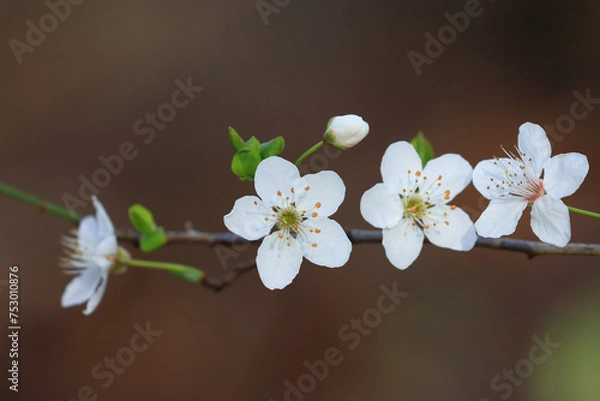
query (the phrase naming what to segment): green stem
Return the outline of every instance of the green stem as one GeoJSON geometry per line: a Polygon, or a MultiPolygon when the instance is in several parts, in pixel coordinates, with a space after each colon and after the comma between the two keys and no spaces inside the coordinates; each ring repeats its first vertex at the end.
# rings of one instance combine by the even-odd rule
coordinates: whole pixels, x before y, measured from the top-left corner
{"type": "Polygon", "coordinates": [[[566,207],[572,212],[600,219],[600,213],[597,213],[580,209],[569,206],[566,207]]]}
{"type": "Polygon", "coordinates": [[[318,150],[324,145],[324,141],[320,141],[320,142],[316,144],[309,149],[303,154],[301,155],[295,163],[296,166],[298,166],[309,156],[318,150]]]}
{"type": "Polygon", "coordinates": [[[52,203],[43,200],[25,192],[1,182],[0,183],[0,193],[8,196],[30,205],[38,207],[41,211],[61,217],[77,224],[81,218],[77,213],[52,203]]]}
{"type": "Polygon", "coordinates": [[[195,283],[201,280],[204,276],[204,272],[196,268],[179,264],[163,262],[131,259],[126,259],[118,261],[122,264],[134,267],[158,269],[167,271],[186,281],[195,283]]]}

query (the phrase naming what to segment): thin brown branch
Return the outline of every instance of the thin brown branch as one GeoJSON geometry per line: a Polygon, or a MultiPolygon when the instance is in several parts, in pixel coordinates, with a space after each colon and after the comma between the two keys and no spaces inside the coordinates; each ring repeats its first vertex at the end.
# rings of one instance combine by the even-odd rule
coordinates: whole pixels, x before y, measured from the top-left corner
{"type": "Polygon", "coordinates": [[[218,277],[211,277],[205,276],[201,284],[215,291],[220,291],[226,287],[230,285],[240,276],[256,267],[256,262],[252,260],[236,264],[230,268],[225,275],[218,277]]]}
{"type": "MultiPolygon", "coordinates": [[[[545,255],[569,255],[600,256],[600,244],[571,243],[561,248],[540,242],[508,238],[492,239],[479,237],[475,247],[487,248],[525,253],[530,257],[545,255]]],[[[213,233],[200,231],[192,229],[181,231],[165,231],[168,243],[199,243],[213,245],[231,246],[239,244],[245,244],[250,242],[239,236],[228,232],[213,233]]],[[[383,240],[381,230],[347,229],[347,234],[350,240],[355,244],[379,243],[383,240]]],[[[137,245],[139,239],[139,234],[131,229],[116,230],[118,238],[123,241],[129,241],[137,245]]]]}

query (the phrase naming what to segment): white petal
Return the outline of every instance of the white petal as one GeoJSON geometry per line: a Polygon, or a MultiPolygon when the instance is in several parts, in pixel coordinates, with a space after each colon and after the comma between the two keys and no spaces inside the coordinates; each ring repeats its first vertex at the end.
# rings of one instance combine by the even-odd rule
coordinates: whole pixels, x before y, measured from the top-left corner
{"type": "Polygon", "coordinates": [[[502,236],[512,234],[516,229],[517,224],[524,210],[528,204],[526,200],[518,198],[505,198],[492,200],[476,222],[475,227],[478,234],[487,238],[498,238],[502,236]]]}
{"type": "Polygon", "coordinates": [[[288,194],[296,182],[300,177],[298,169],[294,164],[278,156],[272,156],[262,161],[258,166],[255,175],[255,190],[258,195],[266,204],[271,205],[275,204],[278,197],[278,191],[288,194]]]}
{"type": "Polygon", "coordinates": [[[298,273],[301,265],[303,252],[299,241],[292,238],[288,241],[286,238],[280,239],[277,232],[266,236],[258,250],[256,259],[259,275],[264,285],[271,290],[276,289],[281,289],[290,284],[298,273]]]}
{"type": "Polygon", "coordinates": [[[524,160],[525,159],[531,158],[535,173],[539,177],[541,174],[543,168],[551,156],[551,144],[545,132],[541,126],[528,122],[521,125],[519,129],[518,140],[518,147],[521,152],[525,154],[524,160]]]}
{"type": "Polygon", "coordinates": [[[585,155],[578,153],[558,154],[551,158],[544,169],[544,189],[551,195],[559,199],[573,194],[580,186],[588,173],[589,167],[588,159],[585,155]]]}
{"type": "Polygon", "coordinates": [[[411,225],[413,220],[405,218],[400,221],[397,226],[390,229],[383,229],[382,233],[383,239],[382,243],[384,247],[387,258],[396,268],[403,269],[407,269],[416,259],[422,250],[424,236],[421,227],[411,225]]]}
{"type": "Polygon", "coordinates": [[[318,216],[327,217],[335,213],[345,198],[346,188],[342,180],[338,174],[332,171],[322,171],[316,174],[308,174],[303,177],[304,188],[295,192],[301,192],[298,197],[297,204],[299,210],[305,210],[318,213],[318,216]]]}
{"type": "Polygon", "coordinates": [[[449,206],[438,206],[430,209],[431,213],[425,220],[425,222],[429,228],[424,229],[425,235],[431,243],[437,246],[458,251],[468,251],[473,248],[477,240],[477,235],[473,223],[467,214],[460,208],[453,209],[449,206]]]}
{"type": "Polygon", "coordinates": [[[83,217],[79,224],[77,232],[78,242],[80,249],[92,249],[100,243],[101,239],[98,235],[97,225],[95,216],[88,215],[88,216],[83,217]]]}
{"type": "Polygon", "coordinates": [[[93,204],[96,210],[96,215],[97,233],[99,238],[101,239],[107,236],[114,234],[114,228],[112,223],[105,209],[98,199],[94,195],[92,198],[93,204]]]}
{"type": "Polygon", "coordinates": [[[360,210],[363,217],[366,221],[375,227],[380,228],[391,228],[398,224],[403,214],[403,206],[398,193],[394,191],[391,187],[383,183],[378,183],[362,195],[360,203],[360,210]]]}
{"type": "Polygon", "coordinates": [[[542,241],[560,247],[565,246],[569,241],[571,236],[571,232],[569,212],[566,206],[561,200],[550,195],[545,195],[534,202],[531,214],[531,227],[536,236],[542,241]]]}
{"type": "Polygon", "coordinates": [[[95,291],[102,276],[102,271],[98,268],[89,268],[73,279],[66,287],[62,295],[61,302],[61,307],[68,307],[81,304],[91,298],[95,291]]]}
{"type": "Polygon", "coordinates": [[[272,211],[258,198],[254,196],[244,196],[236,201],[231,212],[223,218],[225,226],[232,232],[250,241],[259,239],[268,234],[275,223],[275,219],[272,216],[272,211]]]}
{"type": "Polygon", "coordinates": [[[424,186],[423,191],[427,190],[431,192],[440,181],[443,184],[439,188],[444,191],[449,190],[449,198],[444,200],[447,202],[451,201],[455,196],[461,192],[468,186],[472,179],[473,174],[473,170],[470,164],[461,156],[457,154],[446,154],[433,159],[428,162],[423,171],[422,177],[427,177],[424,186]],[[442,178],[438,182],[437,178],[441,176],[442,178]]]}
{"type": "Polygon", "coordinates": [[[473,171],[473,184],[478,191],[487,199],[496,199],[507,192],[495,186],[499,183],[507,179],[506,170],[501,166],[506,166],[511,160],[507,158],[499,158],[498,160],[494,159],[490,159],[481,161],[477,164],[473,171]]]}
{"type": "Polygon", "coordinates": [[[382,159],[381,166],[381,174],[384,183],[392,187],[397,193],[401,193],[403,188],[413,187],[413,184],[408,182],[408,175],[407,171],[410,169],[413,175],[417,170],[422,170],[422,163],[420,158],[413,146],[409,143],[405,141],[400,141],[390,145],[387,149],[382,159]]]}
{"type": "Polygon", "coordinates": [[[314,264],[327,267],[340,267],[348,262],[352,248],[352,245],[343,228],[335,221],[325,218],[319,219],[309,219],[302,226],[307,228],[302,231],[301,238],[304,255],[304,257],[314,264]]]}
{"type": "Polygon", "coordinates": [[[109,236],[102,241],[94,251],[94,256],[93,260],[98,266],[104,270],[108,271],[114,262],[110,260],[107,256],[116,255],[117,253],[117,241],[115,236],[109,236]]]}
{"type": "Polygon", "coordinates": [[[107,284],[108,278],[108,273],[102,277],[102,281],[92,296],[87,302],[86,309],[82,312],[86,315],[90,315],[96,309],[102,298],[105,292],[107,284]]]}

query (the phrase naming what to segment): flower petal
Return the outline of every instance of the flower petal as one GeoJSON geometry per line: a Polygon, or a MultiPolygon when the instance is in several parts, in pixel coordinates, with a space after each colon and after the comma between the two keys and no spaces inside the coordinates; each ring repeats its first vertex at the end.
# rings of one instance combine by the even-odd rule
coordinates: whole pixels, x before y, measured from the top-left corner
{"type": "Polygon", "coordinates": [[[114,235],[114,228],[112,223],[105,209],[101,203],[96,196],[93,196],[92,199],[93,204],[96,210],[96,215],[97,233],[99,238],[102,239],[107,236],[114,235]]]}
{"type": "Polygon", "coordinates": [[[304,257],[314,264],[327,267],[340,267],[348,262],[352,248],[352,245],[344,230],[336,221],[325,218],[309,219],[303,225],[307,228],[302,231],[301,238],[304,255],[304,257]]]}
{"type": "Polygon", "coordinates": [[[102,281],[96,290],[87,303],[86,308],[82,313],[86,315],[90,315],[96,309],[102,298],[105,292],[107,284],[108,278],[108,273],[102,277],[102,281]]]}
{"type": "Polygon", "coordinates": [[[297,199],[298,209],[315,212],[320,216],[327,217],[335,213],[345,198],[346,189],[345,185],[339,175],[332,171],[322,171],[315,174],[308,174],[303,177],[304,188],[300,189],[296,192],[301,192],[297,199]]]}
{"type": "Polygon", "coordinates": [[[272,212],[260,199],[255,196],[245,196],[236,200],[233,208],[230,213],[224,216],[223,220],[226,227],[232,232],[250,241],[259,239],[268,234],[275,223],[275,219],[272,216],[272,212]]]}
{"type": "Polygon", "coordinates": [[[396,226],[402,217],[403,213],[403,206],[398,193],[393,190],[389,185],[382,183],[378,183],[362,195],[360,203],[360,210],[363,217],[366,221],[375,227],[380,228],[390,228],[396,226]]]}
{"type": "Polygon", "coordinates": [[[571,237],[571,230],[569,212],[565,204],[559,199],[551,195],[545,195],[534,202],[531,214],[531,227],[536,236],[542,241],[560,247],[565,246],[569,241],[571,237]]]}
{"type": "Polygon", "coordinates": [[[61,298],[61,306],[65,308],[81,304],[90,299],[96,290],[98,284],[102,277],[102,270],[98,268],[89,268],[73,279],[71,281],[66,287],[61,298]]]}
{"type": "Polygon", "coordinates": [[[437,246],[458,251],[468,251],[473,248],[477,240],[477,235],[473,223],[467,214],[461,209],[448,206],[438,206],[430,209],[431,213],[425,221],[428,227],[424,231],[425,235],[431,243],[437,246]]]}
{"type": "Polygon", "coordinates": [[[381,166],[381,174],[384,183],[392,187],[397,193],[401,193],[403,188],[413,187],[413,184],[408,182],[408,170],[414,171],[421,170],[422,164],[421,159],[412,145],[405,141],[400,141],[392,144],[388,147],[382,159],[381,166]]]}
{"type": "Polygon", "coordinates": [[[497,159],[491,159],[480,161],[473,170],[473,184],[478,191],[487,199],[497,199],[503,195],[508,193],[495,185],[497,185],[507,179],[507,174],[504,166],[508,165],[511,160],[507,158],[499,158],[497,159]]]}
{"type": "Polygon", "coordinates": [[[300,176],[298,169],[294,164],[278,156],[272,156],[262,161],[258,166],[255,175],[255,190],[259,197],[269,206],[275,204],[278,197],[278,191],[289,194],[291,187],[293,187],[300,176]]]}
{"type": "Polygon", "coordinates": [[[396,226],[390,229],[383,229],[382,233],[383,239],[382,243],[384,247],[387,258],[396,268],[405,269],[409,267],[416,259],[419,255],[422,249],[424,236],[421,228],[413,224],[412,220],[405,218],[400,221],[396,226]]]}
{"type": "Polygon", "coordinates": [[[488,206],[484,211],[476,222],[475,226],[477,233],[483,237],[490,238],[498,238],[504,235],[508,235],[514,233],[518,222],[522,214],[528,203],[525,199],[517,198],[504,198],[491,200],[488,206]]]}
{"type": "Polygon", "coordinates": [[[551,158],[544,168],[544,189],[551,195],[559,199],[573,194],[580,186],[588,173],[589,167],[588,159],[585,155],[578,153],[558,154],[551,158]]]}
{"type": "Polygon", "coordinates": [[[93,259],[96,264],[101,268],[108,271],[114,262],[107,256],[116,255],[117,253],[117,240],[115,236],[109,236],[102,240],[102,241],[94,251],[93,255],[94,255],[93,259]]]}
{"type": "Polygon", "coordinates": [[[101,240],[98,235],[98,231],[97,227],[96,218],[91,215],[83,217],[79,224],[77,232],[78,247],[82,250],[87,250],[92,249],[98,245],[101,240]]]}
{"type": "Polygon", "coordinates": [[[423,171],[423,177],[428,177],[422,191],[430,191],[441,182],[440,189],[444,191],[449,190],[449,197],[443,199],[448,202],[467,187],[471,181],[473,176],[473,170],[470,164],[461,156],[457,154],[445,154],[429,161],[423,171]],[[439,181],[437,177],[442,177],[439,181]]]}
{"type": "Polygon", "coordinates": [[[303,251],[299,241],[292,239],[280,239],[277,232],[266,236],[258,250],[256,259],[259,275],[264,285],[271,290],[276,289],[282,289],[291,283],[299,271],[302,260],[303,251]]]}
{"type": "Polygon", "coordinates": [[[535,172],[538,177],[541,175],[543,168],[550,158],[551,154],[551,144],[543,128],[536,124],[528,122],[523,124],[519,127],[518,142],[518,148],[524,155],[524,159],[532,158],[531,162],[535,172]]]}

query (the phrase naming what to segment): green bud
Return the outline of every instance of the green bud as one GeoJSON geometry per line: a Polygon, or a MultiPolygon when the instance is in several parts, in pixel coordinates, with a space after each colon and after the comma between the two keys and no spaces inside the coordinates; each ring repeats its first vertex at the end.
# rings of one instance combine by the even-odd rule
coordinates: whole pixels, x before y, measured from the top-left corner
{"type": "Polygon", "coordinates": [[[421,159],[423,167],[432,159],[434,158],[434,151],[431,143],[427,140],[422,131],[419,131],[417,136],[411,140],[411,143],[417,152],[421,159]]]}
{"type": "Polygon", "coordinates": [[[150,252],[155,250],[161,247],[167,243],[167,241],[163,227],[157,227],[153,232],[143,233],[140,239],[140,248],[145,252],[150,252]]]}
{"type": "Polygon", "coordinates": [[[260,153],[261,159],[265,159],[272,156],[276,156],[280,154],[283,150],[285,145],[285,139],[281,136],[279,136],[267,142],[260,145],[261,152],[260,153]]]}
{"type": "Polygon", "coordinates": [[[141,233],[151,233],[156,229],[156,225],[154,221],[152,213],[148,209],[141,205],[135,204],[129,208],[128,212],[130,220],[132,224],[137,231],[141,233]]]}
{"type": "Polygon", "coordinates": [[[229,127],[229,134],[230,140],[234,150],[237,152],[238,151],[243,147],[245,143],[238,133],[237,132],[233,127],[229,127]]]}
{"type": "Polygon", "coordinates": [[[189,283],[193,284],[197,283],[202,280],[204,276],[203,272],[199,270],[195,271],[193,270],[192,270],[184,272],[170,271],[171,274],[180,279],[189,283]]]}

